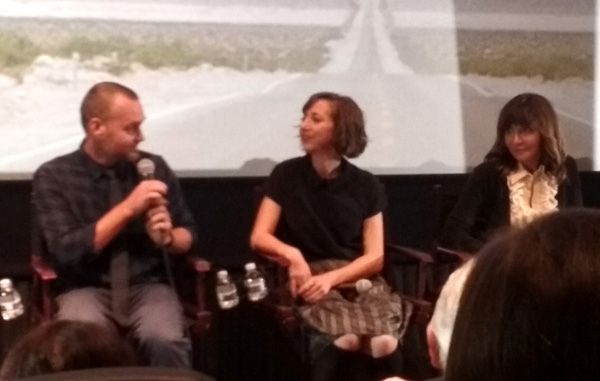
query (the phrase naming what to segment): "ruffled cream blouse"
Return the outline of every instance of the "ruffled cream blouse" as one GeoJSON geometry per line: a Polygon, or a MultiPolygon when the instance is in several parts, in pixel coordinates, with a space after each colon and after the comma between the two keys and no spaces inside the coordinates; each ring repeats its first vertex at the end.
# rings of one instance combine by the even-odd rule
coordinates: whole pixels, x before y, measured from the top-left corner
{"type": "Polygon", "coordinates": [[[542,165],[533,173],[528,172],[519,162],[519,167],[507,176],[507,184],[509,189],[510,209],[510,218],[511,226],[522,227],[538,217],[558,210],[558,203],[556,196],[558,189],[558,185],[555,177],[546,173],[542,165]]]}

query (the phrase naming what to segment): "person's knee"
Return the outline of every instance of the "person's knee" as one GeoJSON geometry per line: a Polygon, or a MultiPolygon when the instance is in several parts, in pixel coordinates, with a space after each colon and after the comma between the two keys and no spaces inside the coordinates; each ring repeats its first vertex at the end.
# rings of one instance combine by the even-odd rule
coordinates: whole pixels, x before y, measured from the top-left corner
{"type": "Polygon", "coordinates": [[[148,365],[156,366],[179,367],[190,367],[190,358],[191,344],[187,338],[181,338],[178,340],[167,341],[160,338],[152,337],[140,339],[139,344],[138,344],[141,356],[148,365]]]}
{"type": "Polygon", "coordinates": [[[185,367],[189,365],[190,340],[186,336],[185,320],[181,306],[174,291],[166,285],[157,284],[134,286],[133,291],[131,334],[139,347],[140,353],[147,363],[154,366],[185,367]]]}
{"type": "Polygon", "coordinates": [[[357,351],[361,348],[360,338],[355,334],[346,334],[341,336],[334,340],[333,344],[337,347],[344,350],[349,351],[357,351]]]}
{"type": "Polygon", "coordinates": [[[184,339],[184,330],[185,328],[183,324],[174,324],[171,322],[166,322],[163,324],[158,324],[142,323],[133,328],[132,334],[137,340],[141,341],[172,342],[184,339]]]}
{"type": "Polygon", "coordinates": [[[136,339],[140,341],[173,342],[181,340],[185,337],[185,325],[184,318],[177,314],[175,314],[169,317],[164,316],[164,319],[156,319],[152,317],[137,319],[132,328],[132,334],[136,339]]]}
{"type": "Polygon", "coordinates": [[[183,315],[181,306],[178,301],[177,296],[170,288],[164,285],[149,285],[139,290],[139,294],[136,301],[132,307],[132,321],[133,335],[141,341],[148,340],[155,340],[159,342],[170,342],[180,340],[184,337],[185,323],[185,319],[183,315]]]}
{"type": "Polygon", "coordinates": [[[56,320],[70,320],[88,322],[94,323],[112,329],[116,329],[107,315],[107,302],[102,294],[102,290],[93,288],[84,288],[66,292],[57,297],[58,310],[56,316],[56,320]]]}
{"type": "Polygon", "coordinates": [[[398,339],[390,335],[381,335],[370,338],[370,348],[369,348],[371,356],[375,358],[385,357],[393,353],[397,349],[398,345],[398,339]]]}

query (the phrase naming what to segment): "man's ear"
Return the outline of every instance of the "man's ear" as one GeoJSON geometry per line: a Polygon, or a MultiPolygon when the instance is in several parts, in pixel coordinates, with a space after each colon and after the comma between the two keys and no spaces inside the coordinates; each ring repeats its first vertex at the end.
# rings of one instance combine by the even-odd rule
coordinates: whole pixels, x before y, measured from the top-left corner
{"type": "Polygon", "coordinates": [[[104,125],[101,119],[97,117],[92,117],[88,122],[86,127],[86,131],[88,135],[96,135],[101,134],[104,130],[104,125]]]}
{"type": "Polygon", "coordinates": [[[429,323],[426,330],[427,343],[428,347],[428,353],[430,358],[430,362],[433,367],[440,370],[443,370],[440,361],[439,347],[437,339],[433,330],[429,323]]]}

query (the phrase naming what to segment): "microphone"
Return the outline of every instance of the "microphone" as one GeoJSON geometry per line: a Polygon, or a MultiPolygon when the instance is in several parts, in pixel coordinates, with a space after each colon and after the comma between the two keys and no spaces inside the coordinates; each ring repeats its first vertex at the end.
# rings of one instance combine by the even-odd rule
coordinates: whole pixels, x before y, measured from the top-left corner
{"type": "Polygon", "coordinates": [[[360,294],[368,292],[373,286],[372,282],[368,279],[360,279],[355,282],[355,287],[356,291],[360,294]]]}
{"type": "Polygon", "coordinates": [[[151,159],[147,158],[143,158],[138,161],[136,165],[138,173],[140,176],[142,180],[150,180],[154,179],[155,165],[153,161],[151,159]]]}
{"type": "Polygon", "coordinates": [[[359,294],[367,293],[373,286],[372,282],[368,279],[360,279],[353,283],[346,283],[335,286],[342,291],[354,291],[359,294]]]}
{"type": "MultiPolygon", "coordinates": [[[[153,180],[155,177],[155,165],[152,159],[148,158],[141,158],[136,164],[137,171],[139,175],[142,180],[153,180]]],[[[162,257],[164,268],[167,278],[169,284],[174,290],[175,288],[174,278],[171,269],[170,260],[166,248],[161,246],[159,250],[162,257]]],[[[169,244],[170,246],[173,242],[173,236],[171,231],[171,236],[172,240],[169,244]]]]}

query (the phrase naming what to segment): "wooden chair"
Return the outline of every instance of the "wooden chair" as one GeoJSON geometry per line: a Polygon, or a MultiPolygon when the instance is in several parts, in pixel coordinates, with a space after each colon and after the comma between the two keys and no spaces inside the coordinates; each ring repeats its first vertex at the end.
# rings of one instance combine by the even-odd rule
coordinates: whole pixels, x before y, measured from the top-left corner
{"type": "Polygon", "coordinates": [[[32,213],[31,224],[32,224],[31,239],[31,248],[32,252],[31,259],[31,267],[33,274],[32,286],[31,311],[30,317],[32,324],[49,321],[54,314],[56,308],[54,294],[52,290],[52,284],[57,279],[57,275],[52,266],[45,260],[45,256],[48,251],[46,243],[42,236],[37,220],[34,213],[32,213]]]}
{"type": "Polygon", "coordinates": [[[419,300],[424,300],[426,293],[428,271],[434,263],[434,258],[428,253],[413,248],[387,243],[386,246],[384,270],[384,277],[396,292],[406,297],[410,297],[419,300]]]}
{"type": "MultiPolygon", "coordinates": [[[[201,336],[210,328],[211,314],[207,307],[206,298],[206,278],[207,274],[210,270],[210,263],[205,260],[189,255],[186,260],[190,268],[196,275],[194,280],[195,284],[194,300],[182,300],[185,314],[188,319],[190,329],[195,335],[201,336]]],[[[33,273],[32,318],[33,323],[48,321],[53,318],[56,308],[52,286],[53,281],[57,279],[57,275],[53,267],[46,262],[41,255],[32,255],[31,262],[33,273]]]]}
{"type": "MultiPolygon", "coordinates": [[[[32,218],[32,248],[31,265],[33,276],[33,283],[31,312],[31,323],[36,323],[51,320],[56,310],[55,296],[53,292],[53,282],[57,279],[57,275],[50,263],[46,260],[48,253],[47,247],[35,218],[32,218]]],[[[211,266],[209,262],[193,254],[189,254],[184,257],[184,264],[188,272],[193,273],[193,295],[181,298],[185,315],[188,320],[191,332],[198,337],[202,335],[210,328],[211,314],[207,307],[206,296],[206,278],[211,266]]],[[[176,287],[182,296],[182,291],[185,287],[176,287]]],[[[184,277],[174,277],[182,280],[184,277]]]]}
{"type": "Polygon", "coordinates": [[[443,186],[440,184],[434,184],[432,189],[434,221],[432,235],[433,239],[429,251],[434,261],[430,268],[426,283],[425,298],[435,303],[443,286],[451,273],[460,266],[467,260],[473,256],[473,254],[438,245],[438,239],[441,235],[447,218],[454,207],[460,196],[462,189],[462,182],[443,186]]]}
{"type": "MultiPolygon", "coordinates": [[[[399,293],[403,301],[411,305],[412,311],[405,338],[405,343],[401,349],[407,375],[415,379],[432,377],[438,375],[437,371],[430,366],[427,351],[425,332],[426,327],[433,313],[433,304],[424,298],[426,288],[425,283],[429,267],[435,262],[430,254],[402,246],[386,243],[385,262],[382,274],[390,286],[399,293]],[[409,278],[405,275],[410,272],[409,278]],[[413,292],[407,293],[408,289],[413,292]]],[[[308,348],[302,335],[300,318],[295,312],[294,301],[289,292],[288,283],[287,269],[274,261],[266,265],[270,269],[269,274],[274,280],[269,301],[264,304],[276,318],[281,328],[295,334],[296,340],[300,341],[302,359],[305,375],[310,373],[308,348]]],[[[344,289],[353,288],[354,284],[344,284],[337,286],[344,289]]]]}
{"type": "Polygon", "coordinates": [[[53,268],[38,254],[33,254],[31,258],[31,265],[33,272],[33,279],[31,313],[31,317],[32,323],[42,322],[46,322],[52,319],[55,311],[54,294],[51,289],[53,281],[57,279],[57,275],[53,268]]]}

